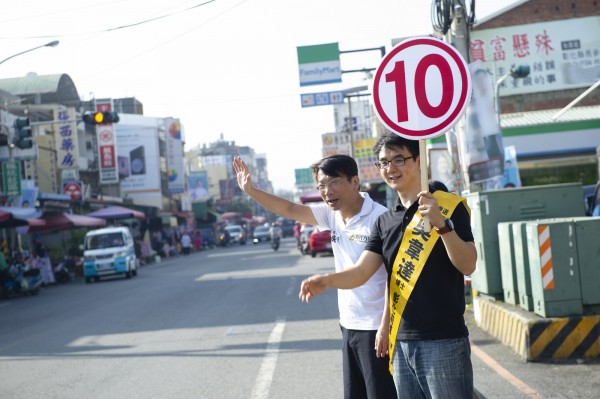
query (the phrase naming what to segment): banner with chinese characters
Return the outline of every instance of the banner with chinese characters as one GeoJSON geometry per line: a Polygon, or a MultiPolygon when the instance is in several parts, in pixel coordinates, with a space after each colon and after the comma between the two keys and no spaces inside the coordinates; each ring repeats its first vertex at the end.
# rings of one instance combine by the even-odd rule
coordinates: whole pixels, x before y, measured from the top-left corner
{"type": "Polygon", "coordinates": [[[376,142],[377,138],[366,138],[368,139],[355,140],[354,145],[354,158],[358,164],[359,172],[359,176],[362,183],[366,183],[381,182],[382,180],[379,171],[375,165],[376,159],[372,149],[376,142]]]}
{"type": "Polygon", "coordinates": [[[599,37],[600,15],[590,17],[553,21],[481,30],[473,30],[470,34],[471,61],[484,61],[488,69],[497,79],[509,71],[511,67],[526,64],[530,66],[530,75],[522,79],[508,79],[501,84],[499,94],[503,96],[536,92],[552,91],[589,86],[600,79],[600,41],[599,37]]]}
{"type": "Polygon", "coordinates": [[[323,157],[325,157],[337,154],[350,155],[351,149],[350,134],[343,132],[341,133],[328,133],[322,134],[322,151],[323,157]]]}
{"type": "MultiPolygon", "coordinates": [[[[101,124],[96,126],[96,130],[98,147],[98,152],[100,179],[100,184],[107,184],[116,183],[119,181],[117,172],[116,153],[116,143],[114,126],[111,122],[110,124],[101,124]]],[[[96,100],[96,112],[108,112],[112,111],[112,99],[106,100],[96,100]]]]}
{"type": "Polygon", "coordinates": [[[74,108],[54,109],[54,120],[57,121],[55,125],[55,138],[57,158],[57,165],[59,169],[78,169],[78,138],[76,118],[74,108]]]}

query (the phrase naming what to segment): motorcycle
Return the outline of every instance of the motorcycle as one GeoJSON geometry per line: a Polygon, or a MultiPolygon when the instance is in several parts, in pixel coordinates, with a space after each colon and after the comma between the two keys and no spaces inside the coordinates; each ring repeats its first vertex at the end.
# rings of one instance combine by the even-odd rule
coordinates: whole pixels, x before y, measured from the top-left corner
{"type": "Polygon", "coordinates": [[[75,263],[72,259],[68,258],[59,263],[54,269],[54,273],[55,279],[57,283],[66,283],[72,280],[71,274],[75,267],[75,263]]]}
{"type": "Polygon", "coordinates": [[[280,243],[280,237],[273,237],[271,240],[271,246],[274,251],[276,251],[279,249],[280,243]]]}
{"type": "Polygon", "coordinates": [[[11,278],[3,282],[2,287],[3,295],[6,299],[10,299],[14,297],[19,293],[27,295],[37,295],[42,287],[43,280],[39,269],[30,269],[26,270],[25,265],[19,264],[13,264],[8,270],[8,274],[11,278]]]}
{"type": "Polygon", "coordinates": [[[221,230],[218,234],[218,246],[223,247],[229,246],[231,238],[229,232],[226,230],[222,231],[221,230]]]}

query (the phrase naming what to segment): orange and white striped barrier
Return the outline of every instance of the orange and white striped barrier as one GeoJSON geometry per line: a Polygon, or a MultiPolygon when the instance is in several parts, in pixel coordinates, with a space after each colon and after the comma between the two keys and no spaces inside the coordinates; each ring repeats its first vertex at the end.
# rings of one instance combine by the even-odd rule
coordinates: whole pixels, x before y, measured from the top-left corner
{"type": "Polygon", "coordinates": [[[544,290],[549,290],[555,288],[554,282],[553,267],[552,254],[551,249],[550,230],[548,225],[538,225],[538,231],[539,245],[542,275],[542,285],[544,290]]]}

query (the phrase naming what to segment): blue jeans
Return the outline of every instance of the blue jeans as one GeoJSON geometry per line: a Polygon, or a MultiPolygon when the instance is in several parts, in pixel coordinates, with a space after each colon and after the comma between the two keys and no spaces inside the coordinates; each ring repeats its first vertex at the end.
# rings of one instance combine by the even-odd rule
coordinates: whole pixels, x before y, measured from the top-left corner
{"type": "Polygon", "coordinates": [[[393,359],[393,378],[399,398],[445,399],[449,398],[456,399],[460,398],[471,399],[473,395],[473,371],[470,357],[471,353],[469,339],[465,338],[438,340],[397,341],[393,359]]]}

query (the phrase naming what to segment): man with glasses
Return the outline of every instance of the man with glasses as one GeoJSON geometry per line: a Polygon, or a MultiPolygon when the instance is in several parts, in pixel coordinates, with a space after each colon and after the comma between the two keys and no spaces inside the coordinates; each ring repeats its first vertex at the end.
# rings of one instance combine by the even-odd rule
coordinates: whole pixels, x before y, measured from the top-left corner
{"type": "MultiPolygon", "coordinates": [[[[234,159],[233,166],[236,173],[239,187],[267,210],[283,217],[293,219],[331,231],[333,253],[336,271],[342,271],[354,264],[364,249],[376,218],[385,212],[386,208],[372,200],[367,193],[361,193],[357,164],[351,157],[344,155],[332,155],[310,166],[323,202],[310,205],[297,204],[254,187],[246,164],[238,156],[234,159]]],[[[388,370],[389,359],[387,355],[389,322],[389,315],[387,311],[386,272],[380,261],[380,266],[362,287],[338,291],[338,304],[343,342],[344,398],[390,398],[396,396],[393,380],[388,370]]]]}
{"type": "Polygon", "coordinates": [[[421,191],[421,176],[419,146],[418,141],[405,139],[390,132],[379,138],[374,148],[381,176],[388,186],[398,192],[397,206],[378,217],[366,247],[355,266],[342,272],[312,276],[301,283],[300,299],[307,302],[328,288],[349,289],[360,286],[379,270],[383,261],[389,277],[390,305],[390,345],[391,369],[399,398],[471,398],[473,393],[473,374],[467,328],[463,316],[465,308],[464,275],[471,275],[475,269],[477,255],[470,224],[469,210],[464,198],[439,190],[421,191]],[[425,217],[433,228],[426,228],[425,217]]]}

